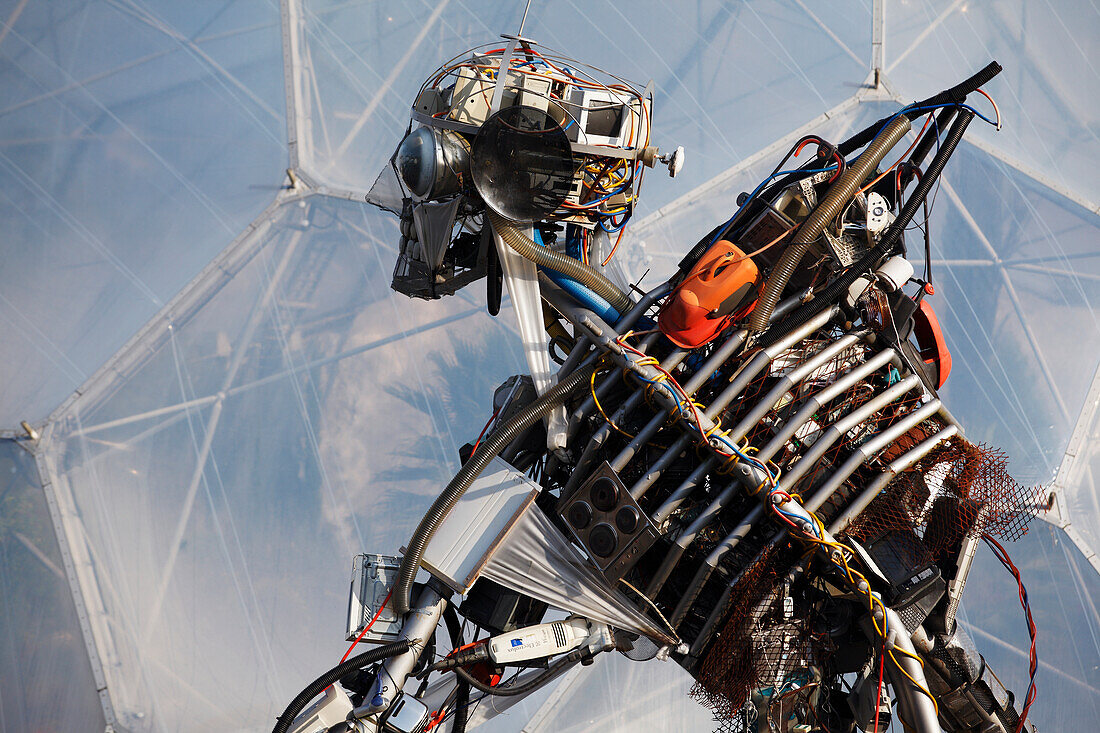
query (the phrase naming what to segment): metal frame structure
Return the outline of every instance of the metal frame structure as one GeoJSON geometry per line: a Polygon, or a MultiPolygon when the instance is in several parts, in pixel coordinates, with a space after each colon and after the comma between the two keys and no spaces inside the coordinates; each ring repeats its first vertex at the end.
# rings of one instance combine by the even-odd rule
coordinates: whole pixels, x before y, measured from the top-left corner
{"type": "MultiPolygon", "coordinates": [[[[41,437],[30,441],[18,427],[0,431],[0,438],[20,441],[33,453],[57,538],[108,731],[121,731],[111,695],[111,666],[118,663],[110,629],[105,619],[81,518],[75,509],[70,488],[59,476],[51,451],[57,439],[54,428],[86,403],[116,388],[137,370],[156,345],[170,337],[175,324],[185,322],[207,299],[230,281],[268,242],[264,237],[286,209],[316,196],[363,202],[368,192],[331,185],[317,165],[312,144],[313,129],[318,123],[309,90],[318,88],[305,32],[303,0],[280,0],[285,84],[289,184],[279,191],[267,208],[115,354],[45,419],[33,425],[41,437]]],[[[673,211],[690,210],[693,202],[759,162],[770,157],[806,133],[868,102],[906,102],[890,82],[889,73],[965,0],[956,0],[887,65],[885,0],[874,0],[869,74],[858,92],[631,226],[637,235],[673,211]]],[[[213,406],[206,423],[205,441],[189,481],[184,513],[177,524],[173,551],[158,596],[159,609],[218,424],[222,404],[228,395],[260,384],[230,385],[250,339],[246,337],[238,347],[222,392],[97,425],[80,427],[85,434],[131,422],[150,420],[175,421],[190,407],[213,406]]],[[[1054,511],[1036,515],[1064,530],[1099,573],[1100,558],[1087,544],[1066,513],[1060,491],[1079,473],[1083,446],[1100,413],[1100,369],[1095,376],[1054,483],[1054,511]]],[[[990,255],[988,260],[943,260],[944,265],[996,267],[1062,414],[1070,414],[1026,320],[1011,280],[1011,271],[1036,269],[1033,264],[1000,259],[986,236],[947,181],[944,187],[990,255]]],[[[338,149],[344,151],[364,126],[450,1],[441,0],[360,115],[338,149]]],[[[971,145],[1100,219],[1100,204],[1081,196],[989,144],[967,140],[971,145]]],[[[187,52],[201,57],[231,84],[241,84],[205,54],[195,41],[175,35],[169,27],[152,26],[174,38],[187,52]]],[[[547,712],[572,683],[573,675],[567,677],[523,730],[543,730],[547,712]]],[[[846,56],[861,59],[800,0],[796,1],[846,56]]],[[[307,365],[314,366],[350,357],[394,340],[386,338],[307,365]]],[[[479,311],[473,307],[424,327],[440,327],[479,311]]],[[[1070,278],[1084,277],[1074,272],[1045,268],[1041,271],[1070,278]]],[[[274,282],[254,306],[256,314],[271,292],[274,282]]],[[[291,375],[290,371],[264,378],[263,383],[291,375]]]]}

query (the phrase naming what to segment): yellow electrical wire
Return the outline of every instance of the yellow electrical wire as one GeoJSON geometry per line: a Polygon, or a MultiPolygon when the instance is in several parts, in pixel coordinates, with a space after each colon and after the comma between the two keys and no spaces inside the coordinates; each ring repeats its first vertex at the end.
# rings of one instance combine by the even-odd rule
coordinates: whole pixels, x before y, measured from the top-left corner
{"type": "Polygon", "coordinates": [[[596,393],[595,385],[596,371],[594,370],[590,378],[590,385],[591,395],[598,411],[608,425],[621,434],[632,440],[636,436],[622,429],[608,416],[600,403],[596,393]]]}

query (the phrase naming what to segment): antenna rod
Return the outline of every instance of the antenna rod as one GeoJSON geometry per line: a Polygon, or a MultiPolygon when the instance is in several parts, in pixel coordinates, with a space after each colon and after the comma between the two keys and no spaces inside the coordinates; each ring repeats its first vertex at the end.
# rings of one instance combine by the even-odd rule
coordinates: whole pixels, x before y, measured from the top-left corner
{"type": "Polygon", "coordinates": [[[531,3],[531,0],[527,0],[525,8],[521,21],[517,35],[522,38],[525,23],[531,3]]]}

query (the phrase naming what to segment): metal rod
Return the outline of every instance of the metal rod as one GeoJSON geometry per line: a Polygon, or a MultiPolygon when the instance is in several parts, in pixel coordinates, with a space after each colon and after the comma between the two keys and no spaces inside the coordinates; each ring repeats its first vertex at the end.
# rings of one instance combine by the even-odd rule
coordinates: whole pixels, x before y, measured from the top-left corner
{"type": "Polygon", "coordinates": [[[886,485],[890,483],[899,473],[907,469],[930,452],[936,445],[953,436],[959,431],[955,425],[948,425],[942,430],[922,442],[890,463],[885,471],[878,476],[849,506],[842,514],[829,525],[829,533],[838,534],[846,530],[854,518],[864,510],[886,485]]]}
{"type": "Polygon", "coordinates": [[[531,0],[527,0],[517,35],[521,37],[523,36],[524,27],[531,4],[531,0]]]}
{"type": "Polygon", "coordinates": [[[880,410],[921,384],[920,378],[916,374],[912,374],[896,384],[882,392],[826,429],[813,444],[787,471],[780,479],[779,489],[788,492],[804,476],[841,437],[861,423],[869,419],[880,410]]]}
{"type": "Polygon", "coordinates": [[[857,468],[888,445],[894,442],[908,431],[936,413],[940,405],[940,400],[935,399],[900,420],[867,440],[855,449],[851,455],[839,469],[831,475],[818,491],[830,494],[840,487],[857,468]]]}

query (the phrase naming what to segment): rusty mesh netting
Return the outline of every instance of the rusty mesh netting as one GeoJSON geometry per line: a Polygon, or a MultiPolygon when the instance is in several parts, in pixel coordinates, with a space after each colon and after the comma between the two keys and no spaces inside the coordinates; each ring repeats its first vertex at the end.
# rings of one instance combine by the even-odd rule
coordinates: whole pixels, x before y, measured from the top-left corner
{"type": "MultiPolygon", "coordinates": [[[[782,579],[801,546],[787,543],[767,552],[745,571],[733,589],[722,628],[702,660],[691,696],[714,711],[717,730],[723,733],[744,733],[757,730],[757,709],[749,703],[751,691],[769,687],[792,700],[809,693],[809,687],[793,685],[789,682],[812,665],[820,664],[829,650],[811,635],[811,625],[785,603],[782,579]]],[[[856,520],[846,533],[864,543],[895,529],[915,530],[922,539],[916,543],[921,556],[912,558],[914,566],[924,557],[943,558],[969,530],[984,532],[1009,541],[1024,535],[1038,493],[1017,483],[1007,471],[1007,456],[999,450],[973,444],[957,436],[943,442],[906,472],[900,474],[856,520]]],[[[928,420],[905,434],[878,457],[883,463],[895,459],[944,427],[938,420],[928,420]]],[[[772,715],[770,707],[763,714],[772,715]]]]}
{"type": "MultiPolygon", "coordinates": [[[[853,523],[846,533],[864,543],[895,529],[915,529],[921,536],[925,547],[933,558],[940,559],[970,530],[986,533],[1006,541],[1013,541],[1025,534],[1040,489],[1022,487],[1008,472],[1006,454],[999,449],[973,444],[956,435],[947,440],[891,482],[888,486],[853,523]]],[[[927,421],[907,433],[881,455],[883,461],[890,461],[941,429],[938,421],[927,421]]]]}
{"type": "Polygon", "coordinates": [[[785,600],[785,592],[781,576],[795,555],[794,544],[786,542],[768,550],[745,571],[732,590],[723,626],[703,658],[691,696],[712,710],[719,730],[734,733],[746,729],[746,720],[742,713],[750,690],[762,687],[772,687],[778,692],[791,677],[806,670],[816,660],[809,624],[793,613],[785,600]]]}

